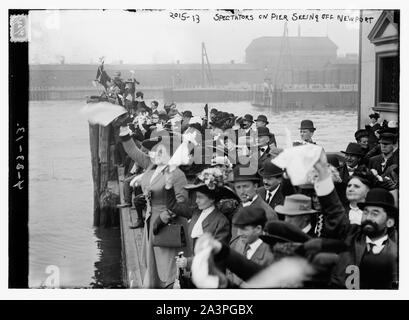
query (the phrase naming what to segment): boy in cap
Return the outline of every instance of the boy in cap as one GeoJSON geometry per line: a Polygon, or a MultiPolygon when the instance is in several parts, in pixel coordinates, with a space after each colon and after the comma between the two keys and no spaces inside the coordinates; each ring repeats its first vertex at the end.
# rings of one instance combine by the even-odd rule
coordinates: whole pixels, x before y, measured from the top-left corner
{"type": "MultiPolygon", "coordinates": [[[[243,255],[248,259],[264,267],[269,265],[274,262],[274,257],[270,249],[269,245],[265,243],[260,239],[260,235],[262,235],[267,220],[265,212],[262,208],[255,208],[251,209],[248,207],[244,207],[239,209],[239,210],[232,220],[233,225],[237,226],[239,237],[231,242],[230,247],[237,252],[243,255]]],[[[234,283],[238,285],[243,281],[236,276],[228,272],[228,278],[234,283]]]]}

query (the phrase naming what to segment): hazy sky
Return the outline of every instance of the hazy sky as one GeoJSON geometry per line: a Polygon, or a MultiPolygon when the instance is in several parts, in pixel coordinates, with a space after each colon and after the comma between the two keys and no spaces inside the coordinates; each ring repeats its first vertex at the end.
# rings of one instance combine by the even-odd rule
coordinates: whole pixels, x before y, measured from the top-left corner
{"type": "MultiPolygon", "coordinates": [[[[336,19],[336,15],[343,14],[354,17],[359,15],[359,11],[321,10],[300,11],[294,10],[252,10],[238,12],[243,15],[252,15],[253,20],[227,21],[215,21],[216,14],[230,15],[225,11],[207,10],[197,11],[187,11],[189,18],[184,21],[170,17],[170,11],[139,11],[135,13],[117,10],[101,11],[93,10],[30,11],[31,30],[30,63],[56,63],[61,55],[65,57],[65,63],[82,63],[97,62],[99,56],[105,56],[107,63],[123,60],[124,63],[174,63],[178,60],[182,63],[201,63],[201,42],[205,42],[208,55],[211,63],[224,63],[234,59],[237,63],[244,62],[245,49],[254,38],[265,36],[281,36],[283,32],[284,20],[271,19],[272,14],[287,15],[289,36],[296,36],[299,27],[303,36],[327,36],[338,45],[338,55],[358,52],[359,22],[341,22],[336,19]],[[319,16],[319,21],[303,20],[293,21],[293,14],[314,14],[319,16]],[[334,15],[333,19],[322,19],[323,14],[334,15]],[[259,19],[259,14],[268,14],[268,20],[259,19]],[[200,19],[199,23],[194,22],[192,15],[197,19],[197,14],[200,19]]],[[[173,11],[180,13],[184,11],[173,11]]]]}

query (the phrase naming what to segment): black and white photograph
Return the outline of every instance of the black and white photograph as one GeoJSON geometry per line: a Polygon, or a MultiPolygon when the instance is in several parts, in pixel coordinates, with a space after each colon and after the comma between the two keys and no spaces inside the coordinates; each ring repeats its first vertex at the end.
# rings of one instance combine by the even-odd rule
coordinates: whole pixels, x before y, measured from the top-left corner
{"type": "MultiPolygon", "coordinates": [[[[11,53],[22,44],[27,45],[28,87],[19,86],[19,79],[9,93],[18,96],[20,90],[27,90],[28,128],[11,119],[14,152],[10,163],[9,190],[15,193],[24,189],[27,193],[27,238],[19,238],[27,247],[27,289],[240,289],[400,290],[400,274],[406,271],[399,267],[400,236],[406,229],[400,222],[399,146],[400,142],[401,9],[344,8],[337,9],[207,9],[26,9],[25,14],[9,8],[9,60],[18,59],[11,53]],[[29,147],[21,155],[23,140],[29,147]]],[[[13,248],[13,229],[9,229],[9,256],[13,248]]],[[[9,209],[9,222],[18,211],[9,209]]],[[[19,204],[13,199],[8,207],[19,204]]]]}

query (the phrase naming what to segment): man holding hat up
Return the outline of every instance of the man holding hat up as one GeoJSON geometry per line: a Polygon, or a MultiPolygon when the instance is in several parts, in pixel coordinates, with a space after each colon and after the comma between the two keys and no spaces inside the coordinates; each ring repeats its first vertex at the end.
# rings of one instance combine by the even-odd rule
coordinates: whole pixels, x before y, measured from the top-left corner
{"type": "Polygon", "coordinates": [[[369,168],[377,170],[378,174],[382,175],[390,166],[399,164],[399,155],[397,143],[398,138],[397,134],[390,132],[386,131],[381,133],[379,142],[381,149],[381,154],[373,157],[369,159],[369,168]]]}
{"type": "Polygon", "coordinates": [[[369,191],[364,202],[357,205],[363,212],[361,225],[350,224],[348,217],[337,195],[332,181],[325,154],[323,153],[320,159],[314,166],[318,173],[318,180],[314,186],[323,210],[326,215],[323,233],[324,237],[343,240],[348,246],[348,250],[341,254],[338,262],[332,273],[331,282],[334,287],[356,289],[360,288],[371,289],[390,289],[396,287],[398,279],[397,269],[398,265],[397,258],[398,254],[395,227],[398,220],[398,210],[394,205],[394,198],[386,189],[376,188],[369,191]]]}
{"type": "MultiPolygon", "coordinates": [[[[258,207],[254,208],[246,207],[242,207],[233,218],[232,222],[238,229],[238,237],[230,243],[230,247],[234,250],[243,255],[248,259],[260,265],[265,267],[269,265],[275,260],[268,244],[265,243],[258,237],[263,234],[263,230],[267,220],[264,209],[258,207]]],[[[235,284],[239,285],[243,281],[232,274],[227,275],[235,284]]]]}
{"type": "MultiPolygon", "coordinates": [[[[260,179],[256,173],[251,173],[251,168],[241,165],[237,165],[233,170],[233,182],[236,193],[239,197],[241,201],[238,209],[245,207],[248,207],[250,211],[255,210],[259,208],[263,209],[266,215],[267,221],[271,221],[278,220],[277,215],[273,209],[257,194],[257,190],[260,179]]],[[[238,236],[238,227],[233,225],[232,230],[232,241],[238,236]]],[[[235,219],[235,215],[239,213],[236,211],[232,217],[232,221],[235,219]]]]}

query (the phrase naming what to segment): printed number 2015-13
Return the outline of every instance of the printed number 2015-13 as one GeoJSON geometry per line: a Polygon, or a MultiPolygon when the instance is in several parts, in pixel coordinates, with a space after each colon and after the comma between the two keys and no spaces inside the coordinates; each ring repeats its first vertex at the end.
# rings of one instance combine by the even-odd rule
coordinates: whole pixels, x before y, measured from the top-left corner
{"type": "Polygon", "coordinates": [[[175,12],[170,12],[170,17],[173,19],[178,19],[182,21],[185,21],[189,19],[192,19],[193,22],[199,23],[200,21],[200,17],[198,14],[190,15],[186,12],[181,13],[175,12]]]}

